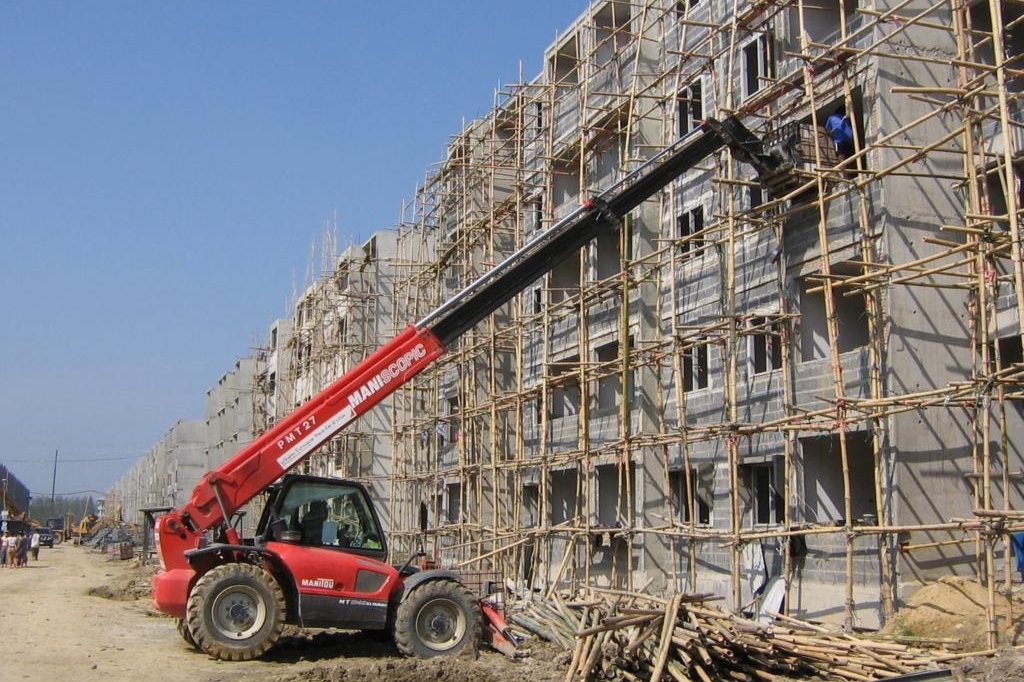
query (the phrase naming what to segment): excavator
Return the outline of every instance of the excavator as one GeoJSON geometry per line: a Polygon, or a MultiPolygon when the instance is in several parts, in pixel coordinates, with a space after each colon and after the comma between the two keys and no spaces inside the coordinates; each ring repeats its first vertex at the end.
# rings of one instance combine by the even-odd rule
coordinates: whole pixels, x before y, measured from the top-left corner
{"type": "Polygon", "coordinates": [[[391,564],[387,540],[367,489],[358,482],[288,473],[333,436],[432,363],[465,332],[603,232],[619,230],[623,217],[686,171],[725,146],[758,171],[760,182],[774,192],[786,187],[797,159],[785,145],[768,146],[733,116],[720,120],[711,119],[539,234],[458,293],[370,355],[216,469],[205,474],[185,504],[156,519],[155,536],[161,567],[151,582],[154,606],[177,619],[179,632],[189,644],[220,660],[249,660],[263,655],[277,643],[285,625],[376,631],[392,637],[401,654],[425,658],[455,654],[477,645],[482,634],[509,646],[512,636],[495,610],[468,589],[452,570],[391,564]],[[242,538],[234,519],[241,507],[265,492],[267,499],[253,537],[242,538]]]}

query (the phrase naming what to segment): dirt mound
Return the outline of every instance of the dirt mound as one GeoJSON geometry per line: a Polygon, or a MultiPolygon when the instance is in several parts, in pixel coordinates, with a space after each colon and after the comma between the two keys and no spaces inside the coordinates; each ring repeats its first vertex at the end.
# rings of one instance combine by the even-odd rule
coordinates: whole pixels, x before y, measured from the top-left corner
{"type": "MultiPolygon", "coordinates": [[[[448,658],[424,660],[400,658],[394,658],[361,665],[353,666],[351,662],[319,667],[294,675],[276,678],[274,682],[379,682],[383,680],[390,682],[464,682],[468,680],[475,682],[509,682],[510,668],[506,662],[497,667],[488,660],[481,659],[473,660],[448,658]]],[[[562,680],[564,672],[555,679],[562,680]]],[[[537,676],[529,675],[532,679],[537,680],[537,676]]]]}
{"type": "Polygon", "coordinates": [[[148,599],[151,593],[151,578],[158,568],[153,564],[144,564],[139,560],[124,561],[115,559],[108,559],[112,567],[116,567],[115,575],[108,575],[109,583],[89,588],[87,594],[98,597],[120,601],[132,601],[143,598],[148,599]]]}
{"type": "Polygon", "coordinates": [[[969,658],[957,663],[952,666],[957,678],[961,680],[970,680],[974,682],[1012,682],[1024,679],[1024,654],[1018,649],[1006,649],[996,652],[993,656],[969,658]]]}
{"type": "MultiPolygon", "coordinates": [[[[935,640],[949,640],[965,651],[976,651],[988,648],[987,633],[989,627],[987,609],[989,597],[987,588],[970,579],[948,577],[924,586],[912,595],[905,606],[898,610],[894,619],[881,632],[888,635],[935,640]]],[[[1018,593],[1011,599],[997,591],[995,598],[995,611],[999,619],[996,626],[998,632],[1005,633],[1008,638],[1000,643],[1019,645],[1024,627],[1024,602],[1018,593]]]]}
{"type": "Polygon", "coordinates": [[[278,646],[266,656],[265,660],[280,663],[303,661],[320,662],[315,668],[273,678],[273,682],[417,682],[509,682],[512,677],[526,679],[532,682],[563,682],[566,668],[565,652],[551,644],[535,640],[530,642],[528,655],[514,662],[490,650],[482,649],[478,656],[466,655],[423,660],[401,657],[390,638],[365,633],[333,631],[307,632],[288,627],[278,646]]]}

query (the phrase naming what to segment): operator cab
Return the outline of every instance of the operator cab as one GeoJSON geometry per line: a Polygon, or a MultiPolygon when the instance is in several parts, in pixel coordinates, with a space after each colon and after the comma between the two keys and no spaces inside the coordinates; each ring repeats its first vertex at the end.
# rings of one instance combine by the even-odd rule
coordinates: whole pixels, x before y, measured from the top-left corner
{"type": "Polygon", "coordinates": [[[276,541],[343,550],[363,554],[383,561],[387,554],[387,546],[377,515],[365,487],[355,482],[329,478],[289,475],[284,478],[269,500],[257,529],[257,536],[266,541],[276,541]]]}

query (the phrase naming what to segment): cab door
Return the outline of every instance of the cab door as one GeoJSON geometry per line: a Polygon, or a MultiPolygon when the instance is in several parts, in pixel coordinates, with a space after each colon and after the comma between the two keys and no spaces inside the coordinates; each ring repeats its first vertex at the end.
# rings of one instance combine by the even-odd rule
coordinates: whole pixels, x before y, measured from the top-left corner
{"type": "Polygon", "coordinates": [[[349,629],[383,629],[386,625],[389,600],[400,581],[397,570],[384,562],[387,551],[376,514],[365,488],[359,483],[314,477],[293,477],[286,480],[275,505],[273,531],[268,533],[266,548],[280,557],[292,576],[298,595],[299,623],[308,627],[333,627],[349,629]]]}

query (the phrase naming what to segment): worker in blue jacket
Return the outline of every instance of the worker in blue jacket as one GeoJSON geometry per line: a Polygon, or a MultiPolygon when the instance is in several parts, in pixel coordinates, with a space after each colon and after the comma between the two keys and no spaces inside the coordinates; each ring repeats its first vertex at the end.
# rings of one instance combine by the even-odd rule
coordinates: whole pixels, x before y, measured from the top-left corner
{"type": "Polygon", "coordinates": [[[1023,582],[1024,580],[1024,531],[1018,531],[1010,534],[1011,546],[1016,559],[1016,570],[1020,575],[1023,582]]]}
{"type": "Polygon", "coordinates": [[[826,120],[825,127],[832,139],[840,161],[850,157],[854,154],[854,138],[852,126],[844,105],[840,105],[826,120]]]}

